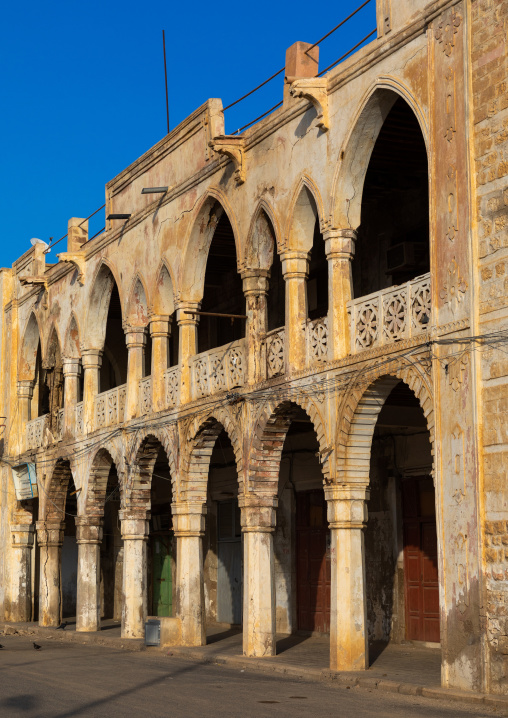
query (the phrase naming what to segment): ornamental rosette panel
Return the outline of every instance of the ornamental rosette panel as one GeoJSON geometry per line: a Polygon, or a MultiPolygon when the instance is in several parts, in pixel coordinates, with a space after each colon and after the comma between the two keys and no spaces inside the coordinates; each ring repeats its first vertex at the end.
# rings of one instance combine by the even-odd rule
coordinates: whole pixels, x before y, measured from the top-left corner
{"type": "Polygon", "coordinates": [[[374,347],[380,346],[406,339],[428,331],[431,318],[431,295],[430,274],[426,274],[397,287],[392,287],[352,301],[348,303],[348,312],[350,317],[351,347],[352,354],[374,347]]]}
{"type": "Polygon", "coordinates": [[[143,378],[140,382],[139,400],[140,404],[140,415],[145,415],[151,413],[152,403],[152,381],[151,376],[143,378]]]}
{"type": "Polygon", "coordinates": [[[326,316],[315,320],[307,322],[306,330],[308,363],[312,364],[318,362],[322,362],[328,360],[328,320],[326,316]]]}
{"type": "Polygon", "coordinates": [[[83,402],[78,402],[80,403],[76,404],[75,416],[76,436],[82,436],[84,432],[84,419],[83,406],[83,402]]]}
{"type": "Polygon", "coordinates": [[[285,333],[285,328],[281,328],[268,333],[266,341],[267,349],[267,377],[270,378],[283,374],[285,369],[284,345],[285,333]]]}
{"type": "Polygon", "coordinates": [[[232,389],[243,385],[245,381],[246,356],[245,351],[245,340],[239,340],[228,345],[199,354],[192,360],[192,395],[194,399],[232,389]]]}
{"type": "Polygon", "coordinates": [[[44,415],[28,422],[26,426],[27,448],[30,449],[37,449],[42,446],[44,433],[44,429],[47,425],[49,419],[49,415],[44,415]]]}
{"type": "Polygon", "coordinates": [[[179,367],[173,367],[165,371],[165,383],[166,405],[167,408],[175,407],[178,401],[178,394],[180,379],[180,374],[179,367]]]}

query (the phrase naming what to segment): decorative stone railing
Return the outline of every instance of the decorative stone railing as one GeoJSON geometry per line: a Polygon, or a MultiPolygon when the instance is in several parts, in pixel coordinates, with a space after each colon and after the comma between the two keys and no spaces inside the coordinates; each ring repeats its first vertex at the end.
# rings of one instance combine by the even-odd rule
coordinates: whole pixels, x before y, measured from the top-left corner
{"type": "Polygon", "coordinates": [[[328,360],[328,320],[326,316],[315,320],[308,320],[306,328],[307,364],[312,364],[328,360]]]}
{"type": "Polygon", "coordinates": [[[246,368],[245,340],[243,339],[224,346],[199,354],[191,359],[192,387],[192,398],[195,399],[222,391],[232,389],[243,385],[245,380],[246,368]]]}
{"type": "Polygon", "coordinates": [[[43,444],[44,432],[49,425],[49,413],[27,422],[26,427],[27,449],[31,450],[40,448],[43,444]]]}
{"type": "Polygon", "coordinates": [[[431,313],[431,297],[430,274],[425,274],[405,284],[389,288],[349,302],[348,307],[350,322],[351,352],[355,353],[373,347],[383,345],[420,334],[426,331],[430,325],[431,313]]]}
{"type": "Polygon", "coordinates": [[[95,429],[98,429],[114,425],[123,422],[126,399],[126,385],[124,384],[111,390],[98,394],[95,399],[95,429]]]}
{"type": "Polygon", "coordinates": [[[166,370],[164,375],[165,387],[165,400],[166,408],[170,409],[177,405],[179,400],[180,370],[179,366],[175,366],[166,370]]]}
{"type": "Polygon", "coordinates": [[[139,385],[139,407],[140,417],[150,413],[152,409],[152,376],[148,376],[140,380],[139,385]]]}
{"type": "Polygon", "coordinates": [[[56,420],[55,433],[54,438],[59,441],[62,440],[64,431],[64,409],[59,409],[56,415],[56,420]]]}
{"type": "Polygon", "coordinates": [[[83,401],[76,404],[75,413],[75,436],[82,436],[84,433],[84,408],[83,401]]]}
{"type": "Polygon", "coordinates": [[[267,378],[271,378],[285,373],[285,327],[269,331],[266,336],[266,350],[267,372],[267,378]]]}

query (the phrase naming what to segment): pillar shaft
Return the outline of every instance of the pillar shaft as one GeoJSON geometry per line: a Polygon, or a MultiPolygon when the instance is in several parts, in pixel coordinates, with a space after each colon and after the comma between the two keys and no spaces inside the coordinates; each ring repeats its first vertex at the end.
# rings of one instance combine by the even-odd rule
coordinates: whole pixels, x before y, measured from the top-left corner
{"type": "Polygon", "coordinates": [[[19,380],[17,384],[18,410],[19,414],[19,435],[20,439],[19,444],[19,453],[23,452],[27,446],[26,427],[31,418],[31,405],[33,396],[34,384],[33,380],[19,380]]]}
{"type": "Polygon", "coordinates": [[[36,523],[38,544],[40,548],[40,577],[39,600],[39,626],[58,626],[61,621],[61,552],[63,540],[64,522],[58,521],[40,521],[36,523]]]}
{"type": "Polygon", "coordinates": [[[278,499],[270,498],[240,498],[241,518],[244,549],[244,587],[243,630],[243,652],[245,656],[259,657],[275,655],[276,649],[275,631],[276,621],[273,534],[275,527],[275,511],[278,499]]]}
{"type": "Polygon", "coordinates": [[[34,540],[34,527],[30,524],[11,524],[12,556],[10,572],[11,593],[10,602],[10,620],[16,622],[26,622],[31,620],[32,610],[32,594],[31,581],[32,551],[34,540]]]}
{"type": "Polygon", "coordinates": [[[146,512],[124,511],[119,511],[122,528],[122,537],[124,544],[123,585],[122,628],[121,632],[122,638],[142,638],[144,634],[144,627],[147,616],[147,545],[149,528],[146,512]]]}
{"type": "Polygon", "coordinates": [[[83,409],[84,429],[85,433],[91,433],[95,428],[95,399],[100,390],[100,369],[102,362],[102,350],[90,349],[82,351],[82,360],[84,375],[84,405],[83,409]]]}
{"type": "Polygon", "coordinates": [[[330,360],[343,358],[350,352],[349,323],[347,309],[347,303],[353,298],[352,277],[352,260],[354,255],[356,235],[356,231],[351,229],[344,230],[328,230],[325,234],[325,250],[328,262],[328,289],[329,301],[328,322],[329,332],[328,355],[330,360]]]}
{"type": "Polygon", "coordinates": [[[205,618],[203,560],[203,538],[205,526],[205,519],[206,507],[203,503],[186,502],[173,505],[173,520],[177,542],[177,605],[176,609],[181,622],[181,638],[183,646],[198,646],[206,644],[206,627],[205,618]]]}
{"type": "Polygon", "coordinates": [[[368,640],[366,618],[366,586],[365,575],[364,530],[367,519],[366,501],[369,497],[368,489],[364,487],[353,488],[332,486],[325,490],[331,536],[330,668],[334,670],[354,671],[367,669],[368,665],[368,640]]]}
{"type": "Polygon", "coordinates": [[[289,373],[303,369],[306,364],[306,326],[308,313],[307,308],[307,291],[306,282],[308,274],[308,252],[291,251],[281,254],[282,270],[286,285],[285,321],[286,343],[286,369],[289,373]]]}
{"type": "Polygon", "coordinates": [[[168,367],[169,340],[171,325],[167,317],[152,317],[150,324],[150,332],[152,340],[152,357],[151,361],[152,391],[152,406],[154,411],[163,411],[166,407],[165,384],[165,372],[168,367]]]}
{"type": "Polygon", "coordinates": [[[262,381],[266,378],[266,348],[264,340],[267,329],[267,303],[269,270],[250,269],[242,271],[243,289],[246,300],[246,312],[247,316],[246,329],[247,359],[247,383],[252,384],[262,381]]]}
{"type": "Polygon", "coordinates": [[[182,404],[191,400],[191,383],[192,379],[191,374],[190,360],[197,352],[197,326],[200,318],[196,315],[184,313],[188,311],[198,310],[199,306],[199,302],[182,302],[178,304],[177,313],[177,321],[179,329],[179,362],[181,375],[180,400],[182,404]]]}
{"type": "Polygon", "coordinates": [[[75,431],[76,404],[78,403],[79,395],[79,379],[81,372],[80,360],[75,358],[63,358],[63,365],[64,387],[64,435],[74,435],[75,431]]]}
{"type": "Polygon", "coordinates": [[[125,415],[126,422],[139,414],[139,383],[143,377],[144,357],[144,353],[146,342],[146,335],[143,328],[138,327],[126,329],[125,334],[128,353],[127,384],[125,415]]]}
{"type": "Polygon", "coordinates": [[[100,549],[102,538],[102,518],[96,517],[76,517],[76,532],[78,548],[77,604],[76,611],[76,631],[87,632],[100,630],[100,549]]]}

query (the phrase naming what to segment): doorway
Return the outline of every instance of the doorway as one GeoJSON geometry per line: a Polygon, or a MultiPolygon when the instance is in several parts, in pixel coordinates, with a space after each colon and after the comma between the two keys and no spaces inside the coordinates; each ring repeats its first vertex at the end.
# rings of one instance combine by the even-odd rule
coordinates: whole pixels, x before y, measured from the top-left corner
{"type": "Polygon", "coordinates": [[[218,514],[218,560],[217,583],[217,619],[218,623],[242,624],[242,549],[240,519],[240,513],[237,499],[232,499],[218,502],[217,508],[218,514]]]}

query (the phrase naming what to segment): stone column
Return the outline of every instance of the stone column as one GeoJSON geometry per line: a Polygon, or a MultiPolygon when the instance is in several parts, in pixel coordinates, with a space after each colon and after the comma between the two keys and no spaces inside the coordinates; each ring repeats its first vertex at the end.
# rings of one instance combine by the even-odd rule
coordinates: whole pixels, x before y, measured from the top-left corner
{"type": "Polygon", "coordinates": [[[355,486],[339,486],[335,485],[325,488],[328,518],[331,534],[331,549],[330,668],[334,670],[354,671],[368,669],[368,640],[366,620],[366,596],[364,534],[367,518],[366,502],[369,497],[369,489],[363,485],[355,486]]]}
{"type": "Polygon", "coordinates": [[[206,505],[200,502],[183,502],[172,505],[174,532],[177,539],[177,564],[176,568],[177,602],[176,610],[181,622],[181,638],[183,646],[197,646],[206,645],[206,627],[205,618],[203,560],[203,540],[205,525],[206,505]]]}
{"type": "Polygon", "coordinates": [[[276,622],[273,534],[275,529],[277,500],[275,497],[240,497],[239,502],[243,537],[244,571],[243,594],[244,598],[243,615],[243,655],[256,657],[273,656],[276,652],[275,628],[276,622]]]}
{"type": "Polygon", "coordinates": [[[246,331],[247,379],[248,384],[253,384],[262,381],[266,378],[266,347],[264,341],[267,329],[267,302],[269,270],[255,269],[242,270],[243,289],[246,300],[246,312],[247,316],[246,331]]]}
{"type": "Polygon", "coordinates": [[[151,374],[152,378],[152,406],[154,411],[163,411],[166,407],[165,384],[165,372],[168,367],[168,362],[169,340],[171,329],[171,324],[168,316],[153,316],[150,321],[150,333],[152,340],[151,374]]]}
{"type": "Polygon", "coordinates": [[[197,352],[197,326],[199,322],[199,316],[192,314],[186,314],[185,311],[193,311],[199,308],[199,302],[179,302],[176,314],[179,331],[179,362],[181,374],[180,401],[183,404],[191,400],[191,373],[190,360],[197,352]]]}
{"type": "Polygon", "coordinates": [[[75,358],[63,358],[63,365],[64,387],[64,435],[75,435],[76,407],[79,397],[79,379],[81,371],[80,360],[75,358]]]}
{"type": "Polygon", "coordinates": [[[84,432],[89,433],[95,430],[95,399],[100,390],[100,370],[102,362],[103,350],[91,349],[87,349],[82,351],[82,360],[84,375],[84,389],[83,414],[84,432]]]}
{"type": "Polygon", "coordinates": [[[20,434],[19,435],[19,453],[22,453],[27,447],[27,443],[26,430],[27,424],[31,419],[31,404],[33,396],[34,384],[33,380],[19,380],[17,383],[17,390],[20,434]]]}
{"type": "Polygon", "coordinates": [[[31,620],[32,614],[32,592],[31,581],[32,551],[34,540],[34,526],[30,524],[11,524],[12,556],[10,566],[11,595],[10,604],[10,620],[16,622],[27,622],[31,620]]]}
{"type": "Polygon", "coordinates": [[[352,272],[352,260],[354,255],[357,232],[352,229],[337,230],[333,229],[324,232],[325,250],[328,262],[328,294],[329,298],[328,325],[329,340],[328,345],[328,355],[330,360],[343,358],[348,355],[350,348],[349,323],[347,309],[347,304],[353,297],[352,272]]]}
{"type": "Polygon", "coordinates": [[[125,509],[119,512],[121,523],[122,537],[124,544],[122,624],[121,634],[122,638],[143,638],[147,613],[147,547],[149,528],[146,511],[125,509]]]}
{"type": "Polygon", "coordinates": [[[58,626],[61,621],[61,552],[65,522],[54,519],[36,522],[37,534],[37,541],[40,548],[40,577],[39,600],[39,626],[58,626]]]}
{"type": "Polygon", "coordinates": [[[76,631],[88,632],[100,630],[100,549],[103,533],[103,517],[87,516],[77,516],[75,520],[78,549],[77,603],[76,610],[76,631]]]}
{"type": "Polygon", "coordinates": [[[300,251],[288,251],[281,254],[282,271],[286,283],[285,324],[285,332],[287,372],[299,371],[306,366],[306,326],[308,313],[307,308],[307,291],[306,282],[308,275],[308,253],[300,251]]]}
{"type": "Polygon", "coordinates": [[[136,327],[132,328],[128,327],[125,331],[126,344],[128,352],[127,385],[126,395],[125,420],[127,421],[135,417],[139,414],[139,383],[143,377],[144,357],[144,353],[146,342],[146,334],[143,327],[136,327]]]}

